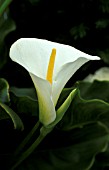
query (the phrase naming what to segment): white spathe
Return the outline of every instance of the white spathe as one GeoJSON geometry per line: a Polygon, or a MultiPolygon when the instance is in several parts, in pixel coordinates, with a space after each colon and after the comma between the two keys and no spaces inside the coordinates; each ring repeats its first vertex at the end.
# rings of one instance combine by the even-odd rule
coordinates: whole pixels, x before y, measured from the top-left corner
{"type": "Polygon", "coordinates": [[[98,57],[89,55],[78,50],[73,47],[70,46],[52,42],[45,40],[33,38],[22,38],[18,40],[11,46],[10,51],[10,55],[11,59],[21,65],[29,72],[31,77],[33,81],[38,95],[39,105],[39,118],[40,120],[45,126],[51,123],[55,120],[56,116],[56,112],[55,107],[61,92],[67,82],[76,71],[84,64],[88,61],[91,60],[97,60],[100,58],[98,57]],[[55,62],[52,79],[52,84],[47,80],[46,79],[49,62],[51,53],[54,48],[56,49],[56,55],[55,62]]]}

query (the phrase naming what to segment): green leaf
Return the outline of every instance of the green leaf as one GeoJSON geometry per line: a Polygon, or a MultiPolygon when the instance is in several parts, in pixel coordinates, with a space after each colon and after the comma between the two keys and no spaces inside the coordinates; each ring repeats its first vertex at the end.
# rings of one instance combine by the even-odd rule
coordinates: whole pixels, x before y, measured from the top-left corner
{"type": "Polygon", "coordinates": [[[5,110],[5,114],[2,114],[1,118],[0,116],[0,120],[4,118],[4,116],[6,120],[6,114],[10,117],[14,125],[14,128],[19,130],[23,130],[24,129],[23,124],[23,123],[18,115],[8,106],[6,104],[0,103],[0,109],[3,109],[3,113],[5,110]]]}
{"type": "Polygon", "coordinates": [[[11,119],[14,125],[15,130],[16,129],[20,129],[23,130],[23,124],[21,120],[17,114],[7,105],[4,103],[9,103],[10,101],[9,89],[9,85],[7,81],[5,79],[1,78],[0,81],[0,120],[2,120],[11,119]]]}
{"type": "Polygon", "coordinates": [[[25,116],[29,117],[27,116],[33,116],[37,117],[39,114],[38,102],[35,89],[33,88],[18,88],[12,87],[10,90],[10,95],[12,107],[14,108],[19,115],[25,116]]]}
{"type": "Polygon", "coordinates": [[[7,105],[5,103],[9,104],[10,100],[9,89],[9,85],[7,81],[5,79],[1,78],[0,79],[0,120],[5,120],[9,119],[12,120],[15,129],[19,129],[23,130],[23,124],[21,120],[17,114],[7,105]]]}
{"type": "Polygon", "coordinates": [[[0,17],[3,13],[3,11],[4,13],[7,7],[8,7],[12,0],[3,0],[5,1],[1,0],[0,5],[0,17]]]}
{"type": "Polygon", "coordinates": [[[98,121],[98,120],[108,125],[109,120],[108,118],[109,108],[109,104],[103,101],[98,99],[88,100],[84,100],[80,97],[79,92],[78,93],[73,100],[70,106],[67,111],[62,120],[59,124],[60,127],[65,130],[69,130],[74,128],[81,127],[85,124],[90,124],[90,123],[98,121]]]}
{"type": "Polygon", "coordinates": [[[92,170],[104,170],[105,168],[109,169],[109,144],[108,147],[105,152],[101,153],[99,153],[96,157],[95,162],[91,169],[92,170]]]}
{"type": "Polygon", "coordinates": [[[10,101],[9,90],[9,85],[7,81],[5,79],[1,78],[0,79],[0,102],[6,103],[10,101]]]}
{"type": "Polygon", "coordinates": [[[0,121],[3,120],[7,120],[11,118],[9,116],[4,109],[0,106],[0,121]]]}
{"type": "MultiPolygon", "coordinates": [[[[109,103],[108,105],[109,99],[109,95],[108,91],[109,87],[109,82],[107,81],[100,82],[98,81],[94,81],[93,83],[85,82],[79,82],[77,85],[80,91],[80,93],[78,90],[78,95],[77,93],[66,113],[61,121],[60,120],[59,126],[65,130],[69,130],[73,128],[80,127],[81,127],[85,124],[88,124],[99,120],[99,121],[103,122],[109,129],[109,115],[109,103]]],[[[72,88],[68,89],[64,89],[59,99],[59,105],[63,102],[64,98],[64,96],[66,96],[71,92],[72,88]]]]}
{"type": "Polygon", "coordinates": [[[106,102],[109,102],[109,89],[108,91],[109,87],[109,81],[96,81],[98,80],[94,81],[93,83],[87,82],[82,82],[82,81],[78,83],[78,87],[80,90],[80,94],[83,99],[87,100],[94,99],[98,99],[102,100],[106,102]]]}
{"type": "MultiPolygon", "coordinates": [[[[69,170],[67,169],[74,170],[89,170],[92,165],[93,165],[95,158],[95,156],[97,153],[105,151],[107,148],[107,144],[109,140],[109,135],[107,129],[103,124],[99,123],[95,123],[83,127],[82,129],[79,129],[75,131],[71,131],[66,135],[65,133],[63,137],[61,135],[62,131],[59,136],[57,132],[57,137],[55,140],[60,142],[61,144],[62,145],[58,148],[51,149],[37,150],[15,170],[27,170],[31,169],[31,170],[35,169],[42,170],[42,169],[49,170],[69,170]],[[68,141],[66,146],[63,145],[64,141],[68,141]]],[[[53,141],[49,137],[49,146],[53,141]]]]}
{"type": "Polygon", "coordinates": [[[35,88],[23,88],[11,87],[10,90],[10,92],[14,93],[17,97],[25,97],[23,96],[30,98],[32,100],[37,100],[37,96],[35,88]]]}
{"type": "MultiPolygon", "coordinates": [[[[105,102],[101,99],[97,99],[97,95],[98,97],[100,88],[97,92],[95,88],[102,87],[100,86],[107,88],[108,82],[105,84],[101,84],[104,82],[98,82],[99,86],[94,85],[95,82],[89,84],[81,82],[78,86],[80,90],[80,92],[76,93],[72,100],[71,99],[70,105],[63,118],[57,125],[55,129],[52,133],[48,135],[47,139],[41,145],[43,149],[39,148],[37,153],[37,150],[24,162],[22,164],[18,169],[37,169],[39,170],[44,168],[48,170],[65,170],[69,169],[80,170],[88,170],[94,165],[96,155],[102,152],[106,152],[109,141],[109,104],[105,102]],[[89,100],[82,99],[80,93],[85,98],[88,94],[89,100]],[[95,91],[95,96],[93,92],[93,91],[95,91]]],[[[59,99],[57,107],[58,109],[69,95],[74,88],[64,89],[59,99]]],[[[104,99],[106,94],[105,94],[101,97],[104,99]]],[[[102,91],[101,94],[102,95],[102,91]]]]}

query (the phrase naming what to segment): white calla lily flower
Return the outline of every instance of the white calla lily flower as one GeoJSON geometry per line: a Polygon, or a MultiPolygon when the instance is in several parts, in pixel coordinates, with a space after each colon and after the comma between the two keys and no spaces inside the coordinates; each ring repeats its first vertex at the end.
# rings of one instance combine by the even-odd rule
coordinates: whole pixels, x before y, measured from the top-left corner
{"type": "Polygon", "coordinates": [[[56,112],[55,107],[56,105],[61,92],[67,82],[76,71],[84,64],[88,61],[91,60],[97,60],[100,58],[96,56],[92,56],[82,52],[70,46],[52,42],[45,40],[38,39],[32,38],[22,38],[18,40],[11,46],[10,51],[10,55],[11,59],[24,67],[29,73],[34,83],[37,92],[39,104],[39,118],[40,120],[45,126],[48,125],[54,121],[56,117],[56,112]]]}

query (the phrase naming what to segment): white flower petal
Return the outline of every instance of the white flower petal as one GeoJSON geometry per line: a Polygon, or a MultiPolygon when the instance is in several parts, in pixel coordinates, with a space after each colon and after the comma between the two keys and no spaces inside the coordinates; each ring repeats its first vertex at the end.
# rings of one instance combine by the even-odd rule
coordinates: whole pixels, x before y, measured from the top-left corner
{"type": "Polygon", "coordinates": [[[78,50],[73,47],[66,45],[58,44],[57,49],[55,46],[54,49],[55,47],[57,51],[56,56],[54,70],[53,78],[54,80],[60,70],[61,67],[67,63],[73,62],[79,58],[82,57],[87,58],[88,60],[92,59],[90,60],[99,60],[99,57],[95,56],[92,56],[78,50]]]}
{"type": "Polygon", "coordinates": [[[46,78],[46,74],[48,66],[49,58],[51,53],[51,49],[46,48],[46,42],[44,47],[43,41],[38,40],[34,38],[23,38],[18,40],[11,46],[10,51],[10,56],[12,60],[18,63],[24,67],[27,71],[33,73],[35,75],[44,79],[46,78]]]}
{"type": "MultiPolygon", "coordinates": [[[[89,58],[90,60],[90,55],[89,55],[78,50],[73,47],[69,46],[70,45],[65,45],[49,41],[45,40],[38,39],[32,38],[22,38],[18,40],[12,45],[12,46],[10,50],[10,55],[11,59],[18,63],[27,69],[27,70],[35,75],[44,79],[46,79],[46,77],[49,61],[52,50],[54,47],[56,50],[56,56],[54,69],[53,78],[54,80],[56,75],[57,77],[57,74],[62,66],[67,63],[75,61],[77,59],[82,56],[82,57],[89,58]]],[[[94,59],[98,60],[98,57],[94,57],[94,59]]]]}
{"type": "Polygon", "coordinates": [[[54,79],[52,87],[53,99],[55,106],[56,104],[58,99],[61,92],[65,85],[74,73],[84,64],[88,61],[89,61],[89,59],[81,57],[82,58],[78,58],[76,61],[65,64],[60,70],[56,77],[55,76],[55,81],[54,79]]]}
{"type": "Polygon", "coordinates": [[[65,85],[70,78],[76,71],[76,70],[89,60],[95,60],[99,59],[98,57],[94,56],[94,57],[84,53],[70,46],[56,43],[45,40],[38,39],[32,38],[23,38],[18,40],[11,46],[10,51],[10,56],[12,60],[18,63],[24,67],[30,74],[36,88],[39,100],[39,112],[40,121],[45,125],[47,125],[54,121],[56,117],[55,104],[56,106],[57,101],[62,90],[65,85]],[[52,83],[51,85],[50,82],[46,80],[46,77],[50,77],[49,76],[48,67],[50,59],[51,53],[54,48],[56,50],[56,54],[54,66],[53,75],[51,73],[52,83]]]}
{"type": "Polygon", "coordinates": [[[37,92],[39,105],[39,119],[45,126],[49,124],[55,120],[56,116],[55,108],[54,104],[52,100],[51,91],[51,86],[49,82],[40,78],[36,76],[31,73],[30,74],[30,75],[33,81],[37,92]]]}

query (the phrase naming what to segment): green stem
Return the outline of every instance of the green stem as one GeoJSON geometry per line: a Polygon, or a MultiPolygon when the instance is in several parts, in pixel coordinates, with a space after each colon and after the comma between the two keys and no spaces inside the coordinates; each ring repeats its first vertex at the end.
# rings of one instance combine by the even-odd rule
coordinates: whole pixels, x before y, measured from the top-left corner
{"type": "Polygon", "coordinates": [[[7,7],[8,7],[12,0],[5,0],[3,4],[1,5],[0,10],[0,16],[1,16],[7,7]]]}
{"type": "Polygon", "coordinates": [[[38,128],[40,124],[40,122],[38,121],[33,128],[22,142],[16,150],[14,154],[15,154],[15,156],[19,154],[23,149],[29,141],[34,134],[38,128]]]}
{"type": "Polygon", "coordinates": [[[44,127],[42,127],[40,133],[39,137],[38,137],[35,141],[26,151],[21,154],[21,155],[17,160],[17,161],[11,169],[12,170],[13,170],[23,162],[36,148],[41,142],[45,137],[46,135],[52,131],[52,127],[51,129],[47,129],[44,127]]]}

